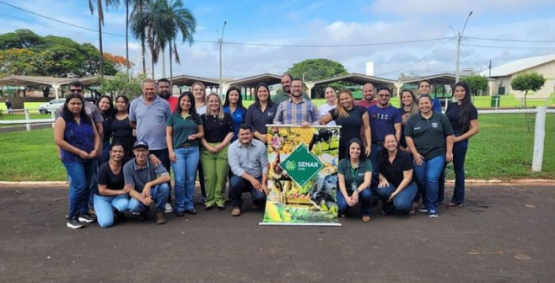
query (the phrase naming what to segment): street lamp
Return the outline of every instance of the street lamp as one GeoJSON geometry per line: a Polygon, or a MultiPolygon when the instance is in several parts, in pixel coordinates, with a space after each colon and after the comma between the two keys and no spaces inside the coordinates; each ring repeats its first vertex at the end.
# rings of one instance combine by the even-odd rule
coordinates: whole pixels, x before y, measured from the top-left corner
{"type": "Polygon", "coordinates": [[[222,49],[224,33],[225,31],[226,21],[224,21],[221,35],[218,41],[219,45],[219,86],[220,96],[224,95],[223,94],[223,87],[222,62],[222,49]]]}
{"type": "MultiPolygon", "coordinates": [[[[468,15],[466,19],[465,23],[463,27],[462,32],[459,32],[457,38],[457,52],[456,71],[456,83],[459,82],[460,74],[460,50],[461,40],[465,30],[467,24],[470,17],[473,13],[473,11],[471,11],[468,15]]],[[[449,26],[453,31],[454,32],[455,32],[453,28],[454,27],[449,26]]]]}

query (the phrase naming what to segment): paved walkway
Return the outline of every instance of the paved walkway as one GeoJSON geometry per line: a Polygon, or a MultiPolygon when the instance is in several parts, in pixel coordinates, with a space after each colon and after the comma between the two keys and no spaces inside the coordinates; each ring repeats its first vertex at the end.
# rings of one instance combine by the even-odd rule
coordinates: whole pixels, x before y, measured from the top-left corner
{"type": "Polygon", "coordinates": [[[43,187],[33,188],[0,186],[0,211],[2,227],[0,231],[0,282],[7,282],[473,282],[552,282],[555,275],[555,186],[539,185],[497,185],[471,185],[467,193],[469,199],[465,207],[458,209],[441,209],[439,219],[430,219],[422,213],[411,217],[375,215],[371,223],[363,224],[358,217],[342,219],[343,227],[279,227],[257,226],[262,219],[262,211],[251,211],[248,203],[242,217],[231,218],[229,208],[225,211],[205,211],[199,206],[199,215],[178,218],[170,214],[166,225],[156,226],[153,220],[141,223],[132,219],[108,229],[101,229],[96,224],[80,230],[71,230],[65,227],[67,200],[67,189],[43,187]]]}

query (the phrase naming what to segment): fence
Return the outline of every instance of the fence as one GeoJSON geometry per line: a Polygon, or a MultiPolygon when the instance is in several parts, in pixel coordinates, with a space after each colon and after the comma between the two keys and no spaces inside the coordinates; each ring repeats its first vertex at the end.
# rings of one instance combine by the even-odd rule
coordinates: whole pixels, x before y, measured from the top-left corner
{"type": "Polygon", "coordinates": [[[25,116],[25,120],[0,120],[0,125],[16,125],[25,124],[27,129],[25,130],[30,131],[33,124],[39,124],[52,123],[52,127],[54,126],[55,116],[55,114],[53,110],[51,113],[51,117],[47,119],[31,119],[30,115],[30,111],[33,110],[39,110],[37,109],[13,109],[13,112],[24,112],[25,116]]]}

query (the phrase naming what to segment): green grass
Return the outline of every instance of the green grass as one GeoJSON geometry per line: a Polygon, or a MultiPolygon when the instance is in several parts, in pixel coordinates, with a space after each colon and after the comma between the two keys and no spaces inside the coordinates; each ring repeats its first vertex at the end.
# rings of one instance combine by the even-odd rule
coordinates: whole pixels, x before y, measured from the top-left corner
{"type": "MultiPolygon", "coordinates": [[[[467,179],[499,179],[506,180],[528,178],[550,178],[555,179],[555,147],[553,143],[555,139],[555,114],[547,114],[543,167],[543,172],[531,172],[534,132],[535,114],[495,114],[495,115],[480,115],[480,133],[470,140],[466,163],[467,179]]],[[[0,134],[0,143],[2,150],[0,157],[0,181],[61,181],[66,180],[65,168],[57,158],[53,137],[52,129],[43,129],[27,132],[5,133],[0,134]]],[[[452,178],[452,165],[448,165],[447,178],[452,178]]]]}

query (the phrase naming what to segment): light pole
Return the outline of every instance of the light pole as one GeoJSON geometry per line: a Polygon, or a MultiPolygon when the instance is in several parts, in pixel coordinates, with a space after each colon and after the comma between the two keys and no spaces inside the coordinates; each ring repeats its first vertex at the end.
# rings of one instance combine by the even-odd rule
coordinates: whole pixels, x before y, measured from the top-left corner
{"type": "Polygon", "coordinates": [[[222,49],[224,33],[225,31],[226,21],[224,21],[221,35],[218,41],[219,45],[219,88],[220,96],[224,95],[223,94],[223,87],[222,62],[222,49]]]}
{"type": "MultiPolygon", "coordinates": [[[[464,24],[462,32],[459,32],[457,36],[457,52],[456,71],[456,83],[459,82],[460,74],[460,50],[461,40],[465,30],[467,24],[470,17],[473,13],[473,11],[471,11],[468,15],[464,24]]],[[[455,32],[454,29],[450,26],[449,26],[453,31],[454,32],[455,32]]]]}

